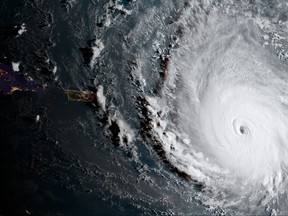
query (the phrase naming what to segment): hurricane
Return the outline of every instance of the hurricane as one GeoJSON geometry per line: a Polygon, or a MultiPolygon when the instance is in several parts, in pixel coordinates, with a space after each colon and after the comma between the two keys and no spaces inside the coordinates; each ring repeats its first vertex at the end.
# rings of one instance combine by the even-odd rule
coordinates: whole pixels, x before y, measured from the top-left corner
{"type": "Polygon", "coordinates": [[[210,207],[216,207],[236,209],[246,213],[258,214],[270,205],[280,205],[282,197],[287,196],[288,112],[287,64],[276,55],[272,47],[264,44],[265,33],[255,18],[234,11],[220,10],[203,5],[191,4],[179,12],[179,19],[174,23],[178,36],[175,43],[168,56],[164,70],[163,81],[155,95],[146,95],[150,127],[149,134],[152,138],[163,150],[165,159],[180,173],[184,173],[202,187],[201,192],[196,196],[200,201],[210,207]]]}

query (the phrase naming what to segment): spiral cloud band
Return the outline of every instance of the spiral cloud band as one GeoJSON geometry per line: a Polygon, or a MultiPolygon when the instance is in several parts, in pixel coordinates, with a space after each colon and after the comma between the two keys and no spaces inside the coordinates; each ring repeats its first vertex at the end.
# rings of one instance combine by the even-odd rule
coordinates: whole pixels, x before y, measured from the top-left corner
{"type": "Polygon", "coordinates": [[[251,206],[269,202],[273,197],[277,197],[286,184],[288,155],[288,91],[287,87],[288,75],[288,67],[275,56],[270,49],[261,45],[261,34],[256,25],[244,19],[233,19],[214,13],[194,19],[191,11],[186,11],[178,22],[179,26],[186,26],[179,46],[173,50],[168,67],[168,75],[161,94],[157,99],[148,97],[151,114],[154,119],[152,123],[154,138],[160,140],[167,157],[171,164],[189,175],[197,181],[203,183],[213,195],[204,194],[201,199],[210,204],[229,206],[233,206],[240,203],[247,203],[251,206]]]}

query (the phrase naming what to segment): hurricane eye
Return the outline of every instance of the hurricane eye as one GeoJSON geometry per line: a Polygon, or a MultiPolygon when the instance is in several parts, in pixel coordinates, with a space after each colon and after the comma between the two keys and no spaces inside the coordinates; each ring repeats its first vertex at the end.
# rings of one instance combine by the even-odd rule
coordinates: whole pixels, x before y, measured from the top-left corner
{"type": "Polygon", "coordinates": [[[246,127],[245,129],[245,126],[240,126],[239,130],[242,135],[248,134],[246,133],[248,132],[246,127]]]}
{"type": "Polygon", "coordinates": [[[234,119],[232,125],[233,123],[233,128],[235,133],[239,136],[248,135],[250,132],[249,128],[247,124],[246,122],[245,124],[245,121],[241,119],[234,119]]]}

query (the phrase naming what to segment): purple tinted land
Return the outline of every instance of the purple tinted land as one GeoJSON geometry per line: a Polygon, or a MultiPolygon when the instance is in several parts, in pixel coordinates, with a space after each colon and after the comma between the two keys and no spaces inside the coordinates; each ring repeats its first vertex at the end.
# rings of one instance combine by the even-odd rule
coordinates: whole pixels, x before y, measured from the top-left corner
{"type": "Polygon", "coordinates": [[[5,94],[11,94],[16,91],[31,91],[38,92],[38,93],[43,89],[42,85],[32,80],[27,79],[24,75],[16,73],[11,66],[3,65],[5,64],[0,64],[0,91],[1,91],[5,94]]]}

